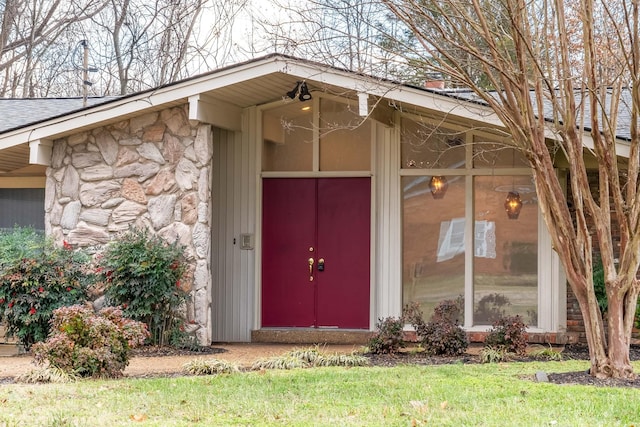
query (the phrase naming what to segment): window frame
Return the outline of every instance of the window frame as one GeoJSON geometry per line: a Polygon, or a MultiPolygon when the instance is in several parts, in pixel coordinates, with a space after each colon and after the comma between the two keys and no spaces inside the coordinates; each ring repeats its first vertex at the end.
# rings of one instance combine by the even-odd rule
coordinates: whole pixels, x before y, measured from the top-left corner
{"type": "MultiPolygon", "coordinates": [[[[443,119],[403,112],[398,114],[397,126],[399,127],[397,146],[398,171],[400,179],[406,176],[463,176],[465,180],[465,236],[474,236],[465,240],[465,254],[464,291],[465,295],[464,320],[464,328],[469,331],[488,331],[491,325],[473,325],[474,297],[474,270],[473,261],[475,249],[474,211],[474,176],[532,176],[532,170],[528,167],[500,167],[495,169],[486,167],[474,168],[473,162],[474,150],[474,141],[478,136],[492,142],[509,144],[512,138],[449,122],[443,119]],[[459,132],[465,145],[465,162],[462,168],[431,168],[407,167],[402,162],[402,119],[409,119],[437,127],[441,126],[449,131],[459,132]]],[[[562,329],[564,321],[562,317],[563,309],[560,304],[563,299],[560,294],[565,287],[561,286],[563,276],[557,257],[551,248],[551,241],[539,208],[537,226],[538,226],[537,289],[538,296],[537,300],[538,318],[537,326],[527,329],[531,332],[556,331],[562,329]]],[[[404,279],[400,276],[400,293],[404,294],[404,279]]],[[[399,234],[403,234],[403,216],[401,212],[399,234]]],[[[404,267],[404,254],[400,255],[401,264],[400,275],[404,267]]],[[[398,197],[403,197],[400,187],[398,197]]],[[[401,253],[404,247],[401,241],[401,253]]]]}

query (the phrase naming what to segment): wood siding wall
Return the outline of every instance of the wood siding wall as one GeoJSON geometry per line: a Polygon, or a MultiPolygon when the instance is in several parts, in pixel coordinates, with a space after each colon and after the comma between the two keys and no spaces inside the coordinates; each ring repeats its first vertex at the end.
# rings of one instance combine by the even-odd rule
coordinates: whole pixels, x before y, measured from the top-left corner
{"type": "Polygon", "coordinates": [[[213,132],[212,208],[212,342],[248,342],[255,322],[254,315],[256,302],[255,279],[255,249],[241,249],[240,244],[241,235],[255,233],[255,212],[256,178],[254,173],[255,167],[255,145],[252,140],[255,109],[249,109],[243,116],[243,126],[248,132],[233,132],[215,128],[213,132]]]}

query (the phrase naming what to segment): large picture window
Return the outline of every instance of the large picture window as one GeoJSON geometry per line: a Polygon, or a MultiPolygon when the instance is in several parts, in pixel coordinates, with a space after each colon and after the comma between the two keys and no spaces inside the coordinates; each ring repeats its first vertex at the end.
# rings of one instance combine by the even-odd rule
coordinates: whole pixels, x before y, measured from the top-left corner
{"type": "Polygon", "coordinates": [[[401,144],[401,182],[403,233],[403,304],[418,302],[427,321],[440,301],[462,297],[465,302],[465,327],[491,325],[498,317],[519,314],[530,327],[538,326],[538,207],[532,177],[521,154],[510,146],[508,141],[497,141],[464,133],[405,117],[402,121],[401,144]],[[513,198],[513,209],[505,204],[508,197],[513,198]]]}

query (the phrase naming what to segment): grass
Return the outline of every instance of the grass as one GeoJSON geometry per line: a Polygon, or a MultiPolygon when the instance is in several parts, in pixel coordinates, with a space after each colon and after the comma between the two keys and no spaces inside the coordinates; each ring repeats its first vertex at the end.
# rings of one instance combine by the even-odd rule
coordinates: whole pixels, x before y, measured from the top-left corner
{"type": "Polygon", "coordinates": [[[266,370],[227,375],[169,378],[110,380],[84,380],[76,383],[37,385],[11,384],[0,386],[0,426],[192,426],[196,425],[305,426],[408,426],[417,425],[460,426],[627,426],[640,424],[640,391],[636,389],[559,385],[532,382],[535,371],[560,372],[588,369],[585,361],[562,361],[479,365],[401,366],[390,368],[373,367],[296,369],[287,371],[266,370]]]}

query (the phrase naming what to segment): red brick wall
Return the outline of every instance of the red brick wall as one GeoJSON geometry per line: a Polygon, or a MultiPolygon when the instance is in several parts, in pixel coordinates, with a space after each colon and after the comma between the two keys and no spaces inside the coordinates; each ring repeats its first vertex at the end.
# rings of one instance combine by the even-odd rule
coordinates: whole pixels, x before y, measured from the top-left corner
{"type": "MultiPolygon", "coordinates": [[[[586,343],[586,339],[584,323],[576,297],[568,284],[567,285],[567,332],[577,334],[581,343],[586,343]]],[[[595,198],[597,203],[599,203],[598,172],[594,170],[589,173],[588,177],[590,185],[591,191],[595,198]]],[[[591,218],[587,217],[587,219],[591,232],[594,254],[599,254],[598,240],[592,223],[590,222],[591,218]]],[[[614,248],[618,247],[620,239],[620,235],[618,227],[614,224],[611,231],[612,232],[614,248]]],[[[570,181],[567,177],[568,198],[567,198],[569,207],[573,215],[574,212],[570,181]]]]}

